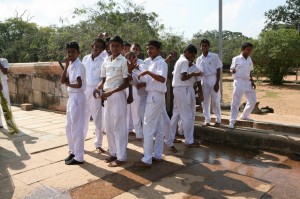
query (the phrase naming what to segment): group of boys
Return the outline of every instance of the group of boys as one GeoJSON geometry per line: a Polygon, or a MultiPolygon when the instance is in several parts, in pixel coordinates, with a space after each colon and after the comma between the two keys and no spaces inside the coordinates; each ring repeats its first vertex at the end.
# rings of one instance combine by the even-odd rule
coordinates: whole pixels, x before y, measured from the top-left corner
{"type": "MultiPolygon", "coordinates": [[[[170,120],[166,111],[165,98],[168,67],[166,60],[161,57],[161,42],[151,39],[146,46],[148,58],[143,60],[137,58],[142,48],[137,44],[127,44],[118,36],[113,36],[106,42],[99,38],[92,43],[92,53],[85,56],[81,62],[79,58],[80,53],[78,43],[74,42],[66,44],[66,66],[62,75],[61,82],[66,85],[69,93],[69,98],[67,106],[67,115],[66,132],[69,149],[69,156],[64,160],[67,165],[84,164],[84,141],[87,135],[89,122],[91,116],[95,124],[95,146],[98,153],[103,153],[102,143],[103,131],[107,134],[108,148],[110,155],[105,161],[109,167],[120,166],[126,162],[127,156],[128,133],[134,128],[137,140],[143,141],[144,154],[141,160],[133,164],[138,167],[151,167],[152,162],[161,162],[164,142],[174,152],[178,152],[174,145],[178,123],[181,124],[187,147],[198,147],[200,143],[194,142],[194,123],[196,102],[194,85],[197,84],[198,90],[198,96],[202,102],[202,106],[205,119],[203,126],[210,126],[210,102],[212,98],[213,111],[216,115],[216,122],[214,126],[220,127],[221,123],[220,94],[219,86],[222,63],[217,54],[209,52],[210,42],[205,39],[201,41],[200,46],[203,54],[195,61],[198,49],[193,45],[187,45],[174,67],[172,83],[174,98],[173,114],[170,120]]],[[[247,119],[252,110],[255,99],[254,85],[251,74],[253,66],[250,56],[253,46],[249,43],[245,43],[242,47],[242,55],[233,58],[231,69],[234,79],[234,89],[232,105],[232,111],[229,128],[234,128],[240,102],[243,94],[249,99],[241,118],[247,119]]]]}

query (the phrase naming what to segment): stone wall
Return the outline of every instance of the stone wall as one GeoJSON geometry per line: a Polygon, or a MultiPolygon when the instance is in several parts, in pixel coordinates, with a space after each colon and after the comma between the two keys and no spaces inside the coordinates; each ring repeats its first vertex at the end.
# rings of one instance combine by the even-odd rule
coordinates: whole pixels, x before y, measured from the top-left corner
{"type": "Polygon", "coordinates": [[[8,75],[8,82],[10,94],[11,102],[13,104],[31,103],[36,107],[59,111],[65,111],[68,98],[66,87],[60,83],[60,78],[63,71],[57,62],[39,62],[37,63],[16,63],[10,64],[10,67],[8,75]]]}

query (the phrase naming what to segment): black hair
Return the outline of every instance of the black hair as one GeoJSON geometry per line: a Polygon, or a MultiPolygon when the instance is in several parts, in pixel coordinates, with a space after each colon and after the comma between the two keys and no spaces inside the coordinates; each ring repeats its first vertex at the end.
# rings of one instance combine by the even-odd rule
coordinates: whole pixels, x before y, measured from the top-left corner
{"type": "Polygon", "coordinates": [[[66,49],[70,48],[74,48],[75,49],[79,52],[80,52],[79,48],[79,44],[77,42],[73,41],[74,42],[70,42],[66,44],[66,49]]]}
{"type": "Polygon", "coordinates": [[[197,53],[197,49],[194,45],[190,44],[184,49],[184,53],[188,51],[190,53],[198,54],[197,53]]]}
{"type": "Polygon", "coordinates": [[[135,45],[136,46],[138,47],[140,51],[142,50],[140,45],[137,43],[132,43],[131,46],[135,45]]]}
{"type": "Polygon", "coordinates": [[[117,42],[121,44],[122,46],[123,44],[123,39],[119,36],[115,36],[110,38],[110,42],[117,42]]]}
{"type": "Polygon", "coordinates": [[[134,52],[130,51],[126,53],[125,58],[128,59],[130,57],[136,57],[136,54],[134,52]]]}
{"type": "Polygon", "coordinates": [[[253,44],[249,42],[246,42],[242,44],[241,49],[242,50],[247,49],[245,48],[249,47],[253,48],[253,44]]]}
{"type": "Polygon", "coordinates": [[[93,45],[95,45],[95,43],[101,43],[104,49],[106,45],[106,44],[104,40],[99,38],[98,38],[94,39],[94,40],[92,44],[93,45]]]}
{"type": "Polygon", "coordinates": [[[210,41],[206,39],[202,39],[200,43],[200,45],[204,44],[208,44],[206,45],[210,46],[210,41]]]}
{"type": "Polygon", "coordinates": [[[131,44],[125,41],[123,44],[123,46],[126,46],[131,47],[131,44]]]}
{"type": "Polygon", "coordinates": [[[148,41],[149,42],[145,45],[147,46],[151,45],[157,48],[157,49],[161,49],[162,45],[160,44],[162,43],[156,40],[152,40],[148,41]]]}
{"type": "Polygon", "coordinates": [[[110,37],[106,37],[105,40],[105,42],[109,43],[111,38],[110,37]]]}

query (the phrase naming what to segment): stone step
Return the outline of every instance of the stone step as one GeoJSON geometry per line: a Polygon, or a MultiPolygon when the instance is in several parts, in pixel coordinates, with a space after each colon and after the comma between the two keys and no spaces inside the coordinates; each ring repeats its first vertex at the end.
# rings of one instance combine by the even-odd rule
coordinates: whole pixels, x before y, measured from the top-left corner
{"type": "MultiPolygon", "coordinates": [[[[235,126],[238,127],[247,127],[257,129],[272,131],[278,132],[282,132],[295,134],[300,135],[300,126],[291,125],[287,125],[275,123],[258,121],[253,121],[237,120],[235,126]]],[[[204,122],[204,117],[202,113],[196,112],[196,114],[195,121],[200,123],[203,122],[204,122]]],[[[227,125],[229,124],[229,119],[228,115],[227,117],[222,115],[222,124],[227,125]]],[[[212,123],[214,123],[216,118],[212,117],[211,120],[212,123]]]]}
{"type": "MultiPolygon", "coordinates": [[[[277,131],[260,129],[256,128],[236,126],[236,129],[231,129],[224,125],[220,127],[215,127],[211,126],[205,127],[201,126],[201,122],[197,121],[196,120],[194,133],[195,137],[202,140],[206,140],[221,143],[225,143],[246,148],[269,150],[300,155],[300,134],[290,133],[286,131],[283,132],[277,131]]],[[[240,123],[243,124],[243,122],[240,123]]],[[[249,125],[249,123],[246,124],[249,125]]]]}

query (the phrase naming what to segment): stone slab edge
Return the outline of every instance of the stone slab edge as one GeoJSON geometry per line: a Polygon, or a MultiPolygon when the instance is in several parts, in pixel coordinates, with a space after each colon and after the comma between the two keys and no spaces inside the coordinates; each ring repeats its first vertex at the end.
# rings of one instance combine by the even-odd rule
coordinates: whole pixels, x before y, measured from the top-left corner
{"type": "Polygon", "coordinates": [[[196,138],[200,138],[202,140],[207,140],[220,143],[225,143],[246,148],[257,149],[272,150],[285,153],[291,153],[295,154],[300,155],[300,142],[288,138],[282,135],[277,135],[273,133],[267,131],[264,133],[260,132],[256,132],[252,129],[246,130],[248,129],[234,129],[224,128],[204,127],[200,126],[202,125],[195,124],[194,134],[196,138]]]}

